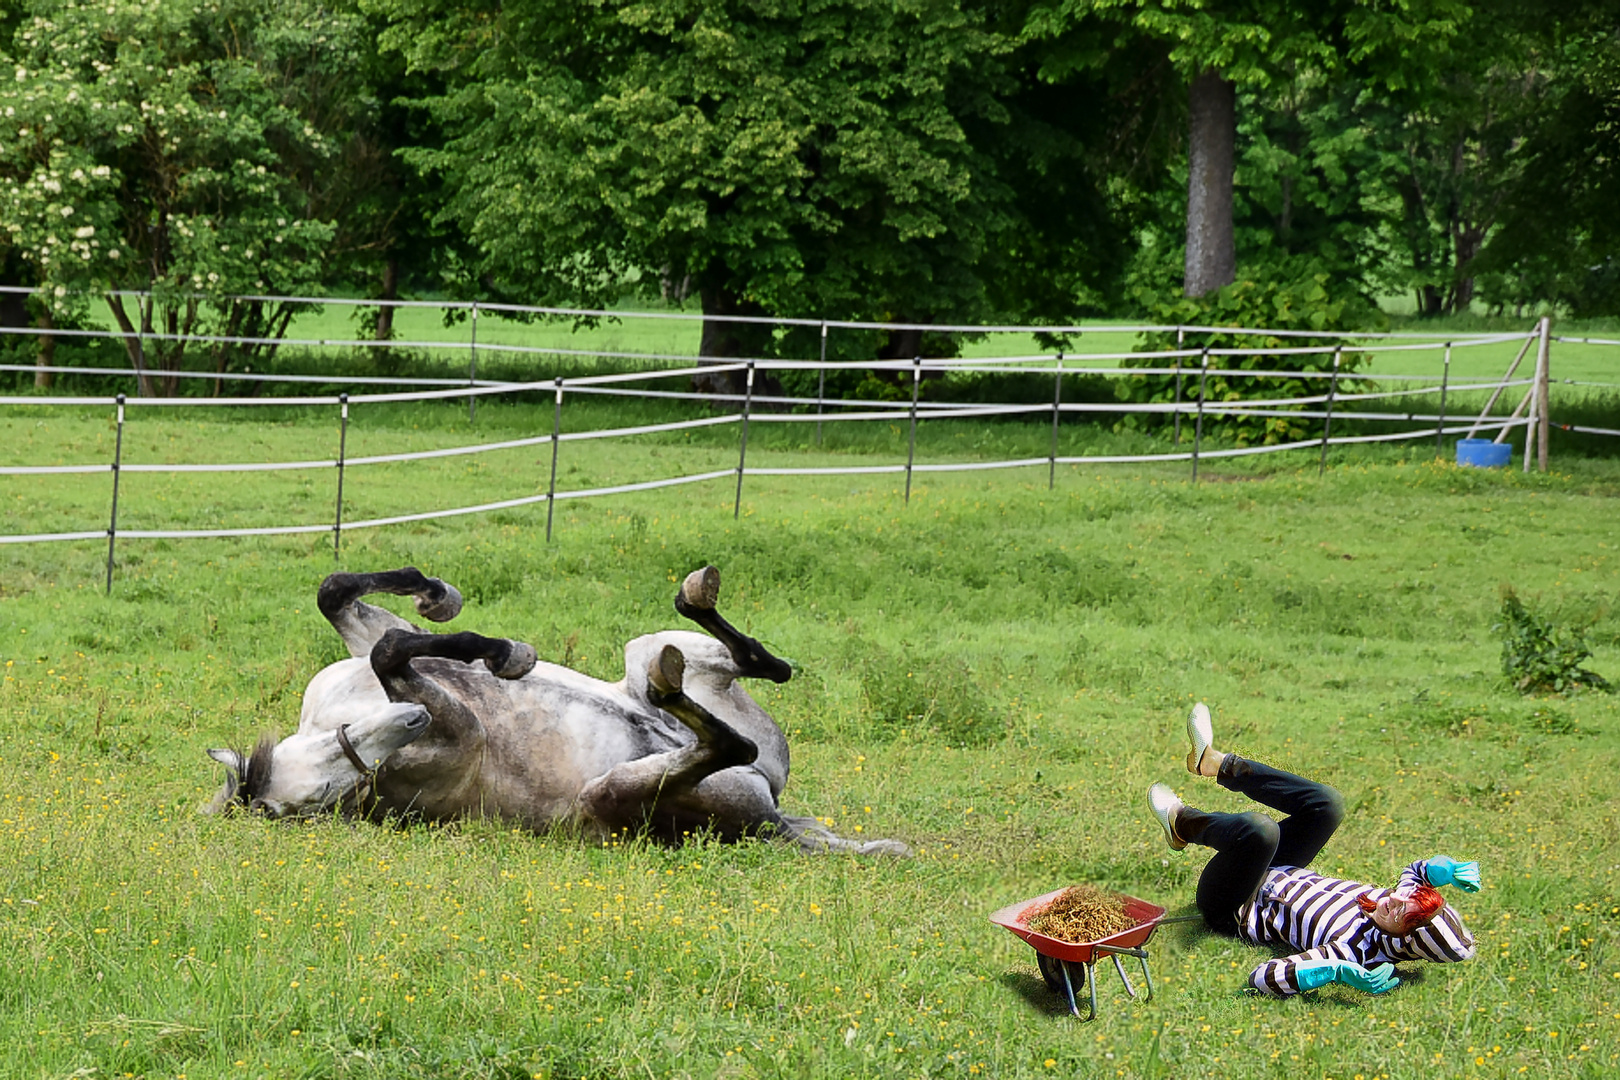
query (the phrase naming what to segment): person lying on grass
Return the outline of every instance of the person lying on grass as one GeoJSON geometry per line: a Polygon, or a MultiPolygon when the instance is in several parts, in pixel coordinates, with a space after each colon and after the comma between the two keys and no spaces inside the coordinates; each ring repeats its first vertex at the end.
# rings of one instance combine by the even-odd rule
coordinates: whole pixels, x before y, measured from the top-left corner
{"type": "Polygon", "coordinates": [[[1382,993],[1398,985],[1394,961],[1461,962],[1474,956],[1475,940],[1435,887],[1450,884],[1470,893],[1481,888],[1478,864],[1439,855],[1406,866],[1395,889],[1384,889],[1322,875],[1307,868],[1337,828],[1344,815],[1343,798],[1334,788],[1213,748],[1210,712],[1199,702],[1188,717],[1188,770],[1287,815],[1279,822],[1259,812],[1237,814],[1202,811],[1185,805],[1167,785],[1153,784],[1148,800],[1172,850],[1196,843],[1216,850],[1197,883],[1196,903],[1210,929],[1258,945],[1286,945],[1296,953],[1262,963],[1249,975],[1252,988],[1281,997],[1337,982],[1372,993],[1382,993]]]}

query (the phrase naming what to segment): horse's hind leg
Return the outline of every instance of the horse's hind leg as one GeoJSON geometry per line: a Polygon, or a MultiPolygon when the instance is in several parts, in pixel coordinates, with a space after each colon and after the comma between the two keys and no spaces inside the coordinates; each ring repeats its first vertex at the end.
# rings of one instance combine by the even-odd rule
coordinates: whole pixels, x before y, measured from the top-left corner
{"type": "Polygon", "coordinates": [[[696,623],[723,644],[740,670],[741,677],[765,678],[778,683],[786,682],[792,675],[791,665],[770,653],[759,641],[740,632],[718,613],[719,571],[712,565],[688,574],[674,602],[677,612],[696,623]]]}
{"type": "Polygon", "coordinates": [[[686,695],[683,689],[684,659],[678,648],[667,644],[649,663],[647,673],[648,697],[653,704],[676,717],[697,736],[694,743],[624,762],[588,783],[580,793],[580,806],[589,817],[611,828],[652,827],[661,837],[676,838],[681,832],[709,827],[728,837],[752,833],[779,820],[773,796],[764,775],[749,767],[758,755],[757,744],[686,695]]]}
{"type": "Polygon", "coordinates": [[[445,622],[455,617],[462,608],[462,597],[455,588],[438,579],[427,577],[413,567],[376,573],[335,573],[328,576],[318,590],[317,605],[344,640],[353,657],[368,656],[377,642],[391,629],[416,630],[413,624],[381,608],[361,602],[362,597],[375,593],[412,596],[417,612],[430,621],[445,622]]]}

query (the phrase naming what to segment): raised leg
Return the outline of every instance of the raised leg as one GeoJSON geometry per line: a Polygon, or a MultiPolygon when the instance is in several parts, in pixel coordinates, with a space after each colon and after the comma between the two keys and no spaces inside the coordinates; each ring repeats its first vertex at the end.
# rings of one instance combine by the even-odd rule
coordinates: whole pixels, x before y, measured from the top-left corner
{"type": "Polygon", "coordinates": [[[462,608],[462,597],[456,589],[439,579],[426,577],[413,566],[396,570],[373,573],[334,573],[324,580],[317,593],[317,605],[341,636],[355,658],[368,656],[377,642],[390,630],[416,630],[411,623],[381,608],[361,602],[361,597],[376,593],[412,596],[418,613],[430,621],[445,622],[455,617],[462,608]]]}
{"type": "Polygon", "coordinates": [[[1331,786],[1228,753],[1224,756],[1215,780],[1221,786],[1244,795],[1287,816],[1278,821],[1278,842],[1273,858],[1273,865],[1307,867],[1328,841],[1341,823],[1345,813],[1342,795],[1331,786]]]}
{"type": "Polygon", "coordinates": [[[696,736],[693,743],[619,764],[584,787],[579,800],[587,815],[609,828],[647,829],[663,839],[678,840],[682,834],[708,828],[728,838],[751,834],[777,821],[774,799],[764,777],[751,767],[759,752],[754,742],[684,694],[685,659],[678,648],[667,644],[651,658],[646,671],[648,701],[679,719],[696,736]]]}
{"type": "Polygon", "coordinates": [[[1175,815],[1174,832],[1186,842],[1210,847],[1217,851],[1200,876],[1195,901],[1212,929],[1229,934],[1237,933],[1236,912],[1254,893],[1272,866],[1308,866],[1343,820],[1343,799],[1334,788],[1228,753],[1222,756],[1217,783],[1289,816],[1279,821],[1259,812],[1215,813],[1184,806],[1175,815]]]}
{"type": "Polygon", "coordinates": [[[475,687],[463,686],[453,690],[442,681],[418,670],[411,661],[432,657],[469,664],[482,661],[493,675],[505,679],[518,679],[532,669],[537,659],[534,649],[526,643],[489,637],[469,632],[441,635],[396,628],[386,631],[370,652],[371,666],[391,702],[416,702],[426,706],[434,721],[434,730],[428,744],[482,739],[482,726],[477,717],[475,687]]]}
{"type": "Polygon", "coordinates": [[[723,644],[740,670],[741,677],[767,679],[779,683],[788,681],[792,674],[791,665],[770,653],[759,641],[741,633],[719,614],[716,608],[720,582],[719,571],[712,565],[688,574],[675,600],[675,607],[678,613],[694,622],[723,644]]]}

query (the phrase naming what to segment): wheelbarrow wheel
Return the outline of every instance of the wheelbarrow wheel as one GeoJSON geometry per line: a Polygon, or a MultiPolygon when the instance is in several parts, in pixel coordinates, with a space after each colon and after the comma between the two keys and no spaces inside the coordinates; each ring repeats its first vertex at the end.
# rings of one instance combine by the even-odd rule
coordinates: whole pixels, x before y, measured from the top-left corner
{"type": "MultiPolygon", "coordinates": [[[[1037,952],[1038,967],[1048,987],[1061,996],[1067,996],[1063,968],[1065,962],[1037,952]]],[[[1069,978],[1073,991],[1077,994],[1084,988],[1086,977],[1086,964],[1069,964],[1069,978]]]]}

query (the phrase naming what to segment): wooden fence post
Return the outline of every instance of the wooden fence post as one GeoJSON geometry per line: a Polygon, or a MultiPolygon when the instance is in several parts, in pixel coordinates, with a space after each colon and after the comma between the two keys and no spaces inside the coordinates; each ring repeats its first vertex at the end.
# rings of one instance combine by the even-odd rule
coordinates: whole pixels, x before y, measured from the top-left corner
{"type": "Polygon", "coordinates": [[[1535,429],[1538,448],[1539,471],[1546,472],[1548,467],[1550,415],[1550,316],[1543,316],[1540,323],[1536,383],[1539,397],[1538,422],[1535,429]]]}

